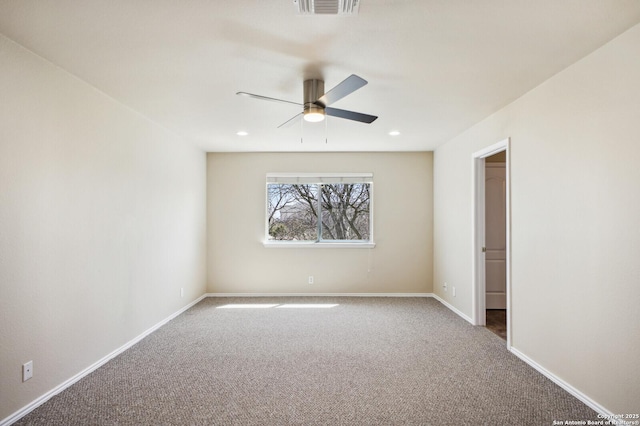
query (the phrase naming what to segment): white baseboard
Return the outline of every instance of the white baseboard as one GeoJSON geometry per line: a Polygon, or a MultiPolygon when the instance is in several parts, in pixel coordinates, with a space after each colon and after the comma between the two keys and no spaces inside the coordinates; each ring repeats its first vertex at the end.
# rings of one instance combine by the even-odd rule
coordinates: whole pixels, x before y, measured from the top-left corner
{"type": "Polygon", "coordinates": [[[436,294],[433,294],[431,297],[435,298],[437,300],[449,309],[468,322],[472,325],[475,325],[473,320],[462,312],[441,298],[436,294]]]}
{"type": "Polygon", "coordinates": [[[89,374],[134,345],[144,338],[164,325],[205,298],[205,294],[153,326],[96,362],[38,398],[14,413],[4,419],[0,420],[0,426],[7,426],[17,421],[57,394],[61,392],[89,374]]]}
{"type": "Polygon", "coordinates": [[[311,297],[433,297],[433,293],[207,293],[205,297],[302,297],[306,296],[311,297]]]}
{"type": "Polygon", "coordinates": [[[611,419],[611,424],[615,424],[612,416],[614,414],[566,382],[558,377],[512,346],[510,349],[511,352],[523,361],[552,381],[592,409],[605,417],[604,420],[611,419]]]}

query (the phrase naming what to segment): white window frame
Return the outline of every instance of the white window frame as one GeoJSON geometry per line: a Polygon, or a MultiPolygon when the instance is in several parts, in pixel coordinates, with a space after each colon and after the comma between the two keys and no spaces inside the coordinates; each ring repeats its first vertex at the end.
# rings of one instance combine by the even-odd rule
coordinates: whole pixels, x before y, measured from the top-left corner
{"type": "MultiPolygon", "coordinates": [[[[265,233],[263,245],[269,248],[369,248],[375,248],[374,235],[374,196],[373,173],[267,173],[265,187],[265,233]],[[315,184],[319,185],[329,183],[365,183],[369,184],[370,193],[369,206],[369,240],[364,241],[350,240],[345,241],[331,240],[322,240],[319,234],[318,239],[314,241],[293,241],[269,240],[268,206],[267,191],[268,185],[275,183],[302,184],[315,184]]],[[[319,208],[319,215],[321,215],[321,209],[319,208]]]]}

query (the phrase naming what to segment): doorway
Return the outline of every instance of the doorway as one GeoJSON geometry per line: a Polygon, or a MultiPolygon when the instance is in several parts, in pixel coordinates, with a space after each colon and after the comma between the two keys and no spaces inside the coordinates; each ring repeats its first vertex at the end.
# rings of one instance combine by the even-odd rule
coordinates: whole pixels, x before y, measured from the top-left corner
{"type": "Polygon", "coordinates": [[[510,229],[509,190],[509,138],[473,154],[474,198],[474,232],[473,256],[474,262],[474,320],[476,325],[486,326],[506,340],[509,348],[511,343],[510,328],[511,309],[510,304],[510,254],[509,233],[510,229]]]}
{"type": "Polygon", "coordinates": [[[484,247],[485,259],[485,279],[486,327],[497,335],[506,340],[506,210],[506,151],[501,151],[485,158],[485,243],[484,247]]]}

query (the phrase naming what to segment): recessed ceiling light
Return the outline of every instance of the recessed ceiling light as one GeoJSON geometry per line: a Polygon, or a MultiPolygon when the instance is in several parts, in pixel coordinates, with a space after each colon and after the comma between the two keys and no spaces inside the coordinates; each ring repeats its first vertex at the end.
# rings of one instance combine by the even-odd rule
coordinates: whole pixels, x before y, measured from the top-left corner
{"type": "Polygon", "coordinates": [[[238,131],[237,134],[239,136],[247,136],[249,133],[245,131],[238,131]]]}
{"type": "Polygon", "coordinates": [[[389,135],[392,136],[396,136],[400,135],[400,132],[396,130],[393,130],[389,132],[389,135]]]}

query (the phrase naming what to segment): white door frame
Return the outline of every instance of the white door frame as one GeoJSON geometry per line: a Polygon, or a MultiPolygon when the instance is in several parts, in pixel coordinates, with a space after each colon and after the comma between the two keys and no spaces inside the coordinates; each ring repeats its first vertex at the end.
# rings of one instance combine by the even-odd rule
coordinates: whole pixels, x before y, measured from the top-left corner
{"type": "Polygon", "coordinates": [[[473,201],[472,224],[473,240],[472,269],[473,295],[474,299],[472,317],[475,325],[486,326],[486,296],[485,255],[482,250],[485,244],[485,158],[502,151],[506,153],[506,168],[505,172],[506,182],[506,294],[507,316],[507,348],[511,348],[511,254],[510,231],[511,218],[510,201],[510,156],[509,152],[510,138],[503,140],[476,152],[472,156],[473,201]]]}

